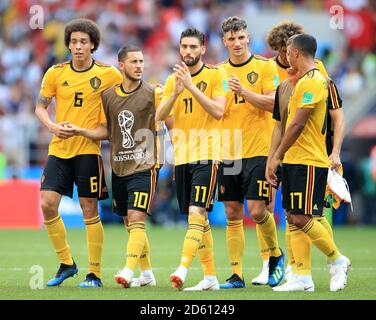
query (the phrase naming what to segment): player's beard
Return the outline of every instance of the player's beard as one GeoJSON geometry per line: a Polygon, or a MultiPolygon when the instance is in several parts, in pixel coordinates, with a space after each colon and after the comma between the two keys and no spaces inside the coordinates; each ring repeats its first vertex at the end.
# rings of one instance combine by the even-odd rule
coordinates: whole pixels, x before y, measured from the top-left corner
{"type": "Polygon", "coordinates": [[[123,72],[124,72],[126,78],[132,81],[136,82],[141,81],[141,78],[137,78],[133,77],[128,73],[124,70],[123,72]]]}
{"type": "Polygon", "coordinates": [[[189,67],[195,66],[200,60],[201,59],[201,55],[198,55],[197,57],[192,60],[191,59],[187,61],[186,59],[183,59],[185,64],[189,67]]]}

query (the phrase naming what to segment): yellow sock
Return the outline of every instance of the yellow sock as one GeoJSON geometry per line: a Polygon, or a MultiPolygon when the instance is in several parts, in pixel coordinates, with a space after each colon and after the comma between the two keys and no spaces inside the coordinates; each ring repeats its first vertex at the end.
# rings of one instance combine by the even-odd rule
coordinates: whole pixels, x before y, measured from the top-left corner
{"type": "Polygon", "coordinates": [[[256,225],[256,234],[260,251],[260,255],[263,261],[268,261],[269,259],[269,249],[267,244],[260,229],[260,227],[257,223],[256,225]]]}
{"type": "Polygon", "coordinates": [[[125,267],[134,270],[137,266],[140,260],[141,255],[145,246],[146,238],[145,223],[141,221],[129,223],[128,227],[129,231],[129,236],[127,244],[126,261],[125,267]]]}
{"type": "Polygon", "coordinates": [[[323,217],[314,217],[314,219],[320,223],[327,231],[332,239],[334,238],[333,235],[333,231],[331,226],[325,216],[321,216],[323,217]]]}
{"type": "Polygon", "coordinates": [[[244,252],[245,240],[243,225],[243,220],[235,220],[229,221],[228,219],[226,230],[226,236],[228,255],[231,265],[232,269],[232,273],[239,275],[242,279],[242,264],[243,256],[244,252]]]}
{"type": "Polygon", "coordinates": [[[260,232],[262,235],[267,245],[269,253],[270,256],[274,256],[276,257],[281,255],[281,251],[279,247],[277,236],[277,233],[275,221],[273,215],[267,211],[265,211],[266,213],[263,219],[257,223],[259,226],[260,232]]]}
{"type": "Polygon", "coordinates": [[[101,274],[101,263],[104,235],[103,225],[102,224],[99,216],[89,219],[84,219],[86,227],[87,245],[88,251],[89,265],[89,269],[88,273],[93,273],[100,278],[101,274]]]}
{"type": "Polygon", "coordinates": [[[145,234],[145,244],[142,252],[140,258],[140,265],[141,271],[147,270],[151,270],[152,268],[150,258],[150,244],[146,232],[145,234]]]}
{"type": "Polygon", "coordinates": [[[199,247],[202,241],[204,228],[205,224],[205,216],[198,214],[189,214],[188,219],[188,229],[186,233],[183,245],[182,254],[181,265],[187,268],[191,265],[193,259],[196,254],[199,247]]]}
{"type": "Polygon", "coordinates": [[[59,215],[51,220],[45,220],[44,223],[47,230],[48,236],[53,246],[58,257],[60,262],[69,265],[73,265],[73,261],[68,243],[67,242],[66,231],[64,223],[62,220],[60,215],[59,215]]]}
{"type": "MultiPolygon", "coordinates": [[[[150,245],[148,237],[146,233],[145,234],[145,244],[142,252],[140,258],[139,262],[141,271],[147,270],[151,270],[152,268],[150,258],[150,245]]],[[[130,231],[128,226],[126,226],[126,229],[128,233],[128,235],[130,231]]]]}
{"type": "Polygon", "coordinates": [[[286,219],[285,241],[286,242],[285,244],[287,252],[288,258],[288,265],[293,266],[295,262],[294,257],[294,255],[291,246],[291,235],[290,228],[295,226],[289,224],[286,219]]]}
{"type": "Polygon", "coordinates": [[[295,263],[292,265],[293,273],[299,275],[311,275],[311,239],[303,232],[293,225],[289,225],[290,232],[291,244],[291,249],[293,252],[295,263]]]}
{"type": "Polygon", "coordinates": [[[325,254],[330,262],[336,260],[340,255],[340,254],[333,240],[329,234],[323,226],[319,223],[313,219],[310,219],[307,223],[301,230],[307,234],[312,241],[318,248],[321,251],[325,254]]]}
{"type": "Polygon", "coordinates": [[[215,270],[214,257],[214,252],[213,239],[210,225],[209,220],[206,220],[205,223],[202,241],[198,249],[201,264],[202,264],[204,275],[215,276],[216,274],[215,270]]]}

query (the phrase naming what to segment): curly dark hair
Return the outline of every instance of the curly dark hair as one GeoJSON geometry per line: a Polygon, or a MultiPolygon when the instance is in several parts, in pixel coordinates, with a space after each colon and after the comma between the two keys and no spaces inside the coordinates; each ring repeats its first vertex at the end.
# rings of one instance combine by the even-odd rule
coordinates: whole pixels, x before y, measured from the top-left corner
{"type": "Polygon", "coordinates": [[[78,18],[80,19],[75,19],[71,21],[66,25],[64,33],[64,40],[65,46],[69,49],[70,38],[72,32],[83,32],[88,34],[90,38],[90,40],[94,45],[93,49],[90,49],[92,53],[96,51],[99,45],[100,41],[100,31],[98,25],[93,21],[88,19],[82,18],[78,18]]]}
{"type": "Polygon", "coordinates": [[[286,47],[287,40],[294,35],[300,34],[304,34],[304,30],[303,26],[293,22],[286,20],[288,21],[283,21],[273,27],[266,37],[266,40],[272,50],[276,51],[280,51],[284,47],[286,47]]]}

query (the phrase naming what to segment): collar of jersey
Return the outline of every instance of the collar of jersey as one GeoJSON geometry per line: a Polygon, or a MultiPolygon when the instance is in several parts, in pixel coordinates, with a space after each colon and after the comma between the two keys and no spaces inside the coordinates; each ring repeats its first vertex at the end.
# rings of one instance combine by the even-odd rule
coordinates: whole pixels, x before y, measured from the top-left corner
{"type": "Polygon", "coordinates": [[[299,78],[301,79],[305,76],[310,72],[315,70],[319,71],[319,69],[315,67],[309,70],[299,78]]]}
{"type": "Polygon", "coordinates": [[[278,55],[277,57],[276,55],[275,60],[277,64],[277,65],[284,69],[288,69],[289,67],[290,66],[286,66],[281,63],[278,59],[278,55]]]}
{"type": "Polygon", "coordinates": [[[204,69],[205,65],[204,63],[202,66],[196,73],[192,74],[191,73],[191,77],[195,77],[197,75],[204,69]]]}
{"type": "Polygon", "coordinates": [[[251,56],[244,62],[240,64],[234,64],[230,59],[229,57],[229,60],[228,60],[231,66],[237,67],[241,67],[247,64],[253,59],[254,55],[255,54],[251,54],[251,56]]]}
{"type": "Polygon", "coordinates": [[[138,90],[142,85],[143,81],[141,80],[139,85],[133,90],[129,92],[125,91],[124,86],[123,88],[122,82],[119,87],[120,87],[120,90],[123,95],[127,95],[126,96],[131,94],[138,90]]]}
{"type": "Polygon", "coordinates": [[[78,70],[74,69],[73,65],[73,61],[71,59],[70,63],[70,66],[73,71],[80,73],[85,72],[89,70],[94,66],[95,62],[94,58],[93,60],[92,58],[92,62],[90,66],[86,69],[82,70],[78,70]]]}

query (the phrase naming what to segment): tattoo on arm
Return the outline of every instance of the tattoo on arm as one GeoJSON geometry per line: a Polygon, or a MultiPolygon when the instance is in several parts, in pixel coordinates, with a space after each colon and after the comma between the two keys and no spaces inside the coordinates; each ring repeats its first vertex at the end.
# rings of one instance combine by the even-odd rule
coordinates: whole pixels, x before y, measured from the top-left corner
{"type": "Polygon", "coordinates": [[[47,107],[50,103],[52,99],[53,98],[46,97],[42,95],[39,95],[38,97],[37,104],[43,105],[43,106],[47,107]]]}

